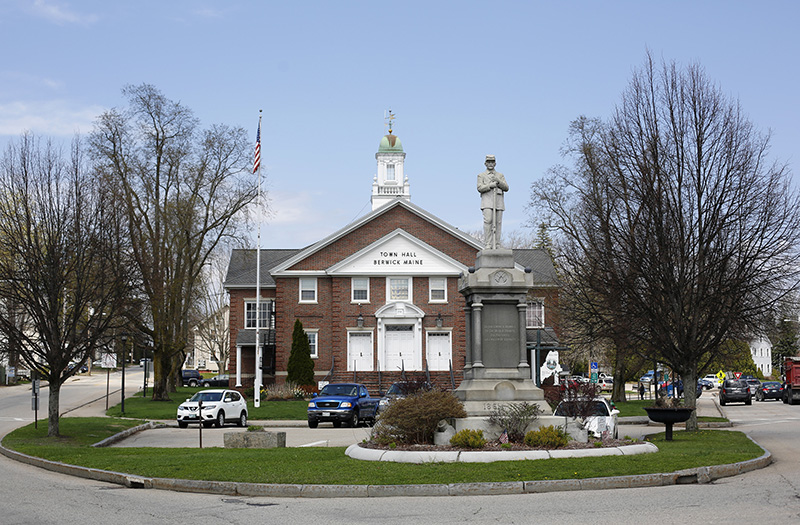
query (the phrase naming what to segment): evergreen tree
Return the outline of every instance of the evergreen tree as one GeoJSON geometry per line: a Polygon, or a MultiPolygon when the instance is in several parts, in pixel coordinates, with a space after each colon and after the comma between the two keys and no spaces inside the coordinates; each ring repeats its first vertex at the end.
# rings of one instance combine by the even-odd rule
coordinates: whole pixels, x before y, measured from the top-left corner
{"type": "Polygon", "coordinates": [[[310,355],[310,347],[308,337],[304,330],[300,320],[296,320],[294,325],[291,351],[287,368],[287,381],[294,384],[303,386],[308,385],[314,385],[314,362],[310,355]]]}

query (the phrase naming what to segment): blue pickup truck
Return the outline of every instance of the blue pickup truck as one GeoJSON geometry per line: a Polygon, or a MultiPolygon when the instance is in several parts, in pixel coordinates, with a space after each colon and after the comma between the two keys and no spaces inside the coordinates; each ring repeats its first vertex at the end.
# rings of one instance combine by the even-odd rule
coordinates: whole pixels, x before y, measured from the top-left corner
{"type": "Polygon", "coordinates": [[[370,397],[367,389],[363,384],[351,383],[332,383],[323,387],[318,396],[314,397],[308,404],[308,426],[315,429],[320,422],[332,422],[334,427],[338,428],[342,426],[356,427],[359,423],[363,421],[369,424],[374,424],[379,399],[370,397]]]}

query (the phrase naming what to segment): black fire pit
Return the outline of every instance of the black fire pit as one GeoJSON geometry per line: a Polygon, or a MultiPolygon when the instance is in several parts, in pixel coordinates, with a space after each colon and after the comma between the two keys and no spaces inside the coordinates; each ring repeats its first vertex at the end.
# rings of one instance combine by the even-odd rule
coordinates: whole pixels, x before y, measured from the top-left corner
{"type": "Polygon", "coordinates": [[[673,424],[687,421],[695,409],[688,407],[644,407],[650,420],[659,423],[664,423],[666,427],[666,441],[672,441],[672,432],[673,424]]]}

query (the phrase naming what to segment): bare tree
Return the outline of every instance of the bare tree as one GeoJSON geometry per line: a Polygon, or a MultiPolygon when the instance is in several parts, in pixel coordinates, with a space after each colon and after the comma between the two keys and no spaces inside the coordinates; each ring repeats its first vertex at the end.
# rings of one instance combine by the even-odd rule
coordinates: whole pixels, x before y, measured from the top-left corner
{"type": "Polygon", "coordinates": [[[59,436],[59,396],[63,382],[78,371],[79,367],[70,367],[71,362],[81,363],[90,358],[96,348],[107,344],[124,308],[129,287],[129,276],[118,258],[124,250],[120,243],[113,206],[85,165],[78,139],[74,141],[69,160],[49,143],[43,146],[33,135],[23,135],[18,143],[12,143],[3,157],[0,173],[0,192],[5,196],[0,208],[0,295],[6,307],[0,316],[0,328],[6,340],[28,366],[49,382],[48,436],[59,436]]]}
{"type": "Polygon", "coordinates": [[[211,359],[217,362],[221,374],[227,370],[230,356],[230,334],[228,318],[229,307],[226,292],[223,286],[223,277],[228,257],[213,257],[211,263],[207,267],[209,271],[205,272],[198,288],[198,297],[194,304],[193,315],[196,339],[209,354],[211,359]]]}
{"type": "Polygon", "coordinates": [[[198,131],[198,122],[189,109],[167,98],[152,85],[127,86],[123,91],[131,104],[124,110],[111,110],[100,117],[91,136],[92,152],[107,180],[116,187],[126,218],[133,262],[137,271],[141,295],[146,298],[150,319],[140,323],[139,329],[152,339],[154,347],[154,400],[169,399],[170,379],[174,382],[184,358],[189,331],[191,310],[202,268],[217,248],[238,233],[247,207],[256,197],[255,179],[248,178],[250,162],[248,143],[243,129],[217,125],[203,131],[198,131]]]}
{"type": "MultiPolygon", "coordinates": [[[[635,346],[671,365],[683,378],[687,406],[694,406],[698,367],[719,352],[725,340],[743,339],[761,327],[775,303],[798,285],[798,250],[800,231],[798,192],[791,187],[787,167],[767,162],[769,138],[757,132],[738,106],[711,83],[697,64],[681,69],[673,63],[656,67],[649,55],[643,67],[636,71],[612,118],[607,122],[581,118],[574,122],[567,151],[576,162],[575,170],[555,169],[548,181],[533,187],[532,199],[549,214],[549,222],[559,230],[561,266],[606,334],[624,329],[635,346]]],[[[688,428],[697,428],[694,416],[688,428]]]]}

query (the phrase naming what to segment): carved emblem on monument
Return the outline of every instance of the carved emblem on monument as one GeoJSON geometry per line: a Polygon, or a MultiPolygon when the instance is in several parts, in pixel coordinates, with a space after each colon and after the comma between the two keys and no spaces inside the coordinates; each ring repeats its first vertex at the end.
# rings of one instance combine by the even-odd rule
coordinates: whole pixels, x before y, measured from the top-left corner
{"type": "Polygon", "coordinates": [[[509,284],[511,280],[511,276],[506,272],[501,270],[496,272],[492,276],[492,282],[497,285],[505,285],[509,284]]]}

